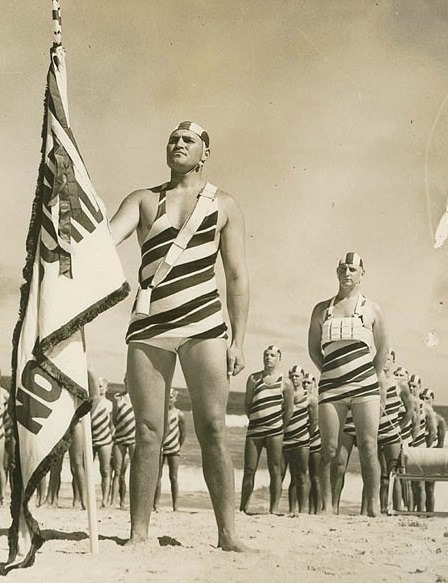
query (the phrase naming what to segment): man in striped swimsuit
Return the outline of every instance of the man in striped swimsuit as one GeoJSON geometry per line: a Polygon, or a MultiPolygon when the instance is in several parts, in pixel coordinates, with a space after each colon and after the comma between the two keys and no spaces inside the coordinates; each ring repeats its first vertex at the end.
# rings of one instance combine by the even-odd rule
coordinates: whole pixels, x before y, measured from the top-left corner
{"type": "MultiPolygon", "coordinates": [[[[314,429],[310,427],[310,439],[309,462],[310,489],[309,498],[309,514],[315,514],[320,513],[322,505],[319,475],[319,471],[321,455],[321,441],[318,423],[318,418],[315,419],[317,423],[314,429]]],[[[310,372],[305,372],[303,376],[302,385],[306,393],[317,400],[317,387],[315,378],[310,372]]]]}
{"type": "Polygon", "coordinates": [[[91,415],[92,441],[93,451],[94,457],[98,454],[100,468],[102,497],[101,507],[105,508],[107,506],[110,487],[111,469],[112,438],[111,425],[112,402],[106,398],[106,393],[108,382],[104,377],[100,377],[98,381],[90,384],[91,396],[93,400],[91,415]]]}
{"type": "MultiPolygon", "coordinates": [[[[436,448],[443,448],[445,439],[446,429],[446,423],[444,419],[440,414],[436,413],[433,407],[434,393],[429,388],[425,388],[420,394],[420,398],[424,403],[428,411],[430,418],[429,424],[427,424],[426,433],[426,437],[427,447],[436,448]],[[433,442],[430,429],[431,424],[433,426],[434,436],[433,442]]],[[[434,512],[435,506],[434,493],[435,485],[435,481],[425,481],[426,507],[426,512],[434,512]]]]}
{"type": "Polygon", "coordinates": [[[114,396],[112,412],[113,437],[112,460],[112,469],[113,473],[111,493],[111,505],[115,507],[118,496],[120,500],[120,509],[125,510],[126,486],[126,472],[128,464],[128,459],[131,459],[135,448],[135,418],[127,387],[127,377],[125,374],[124,381],[124,392],[114,396]]]}
{"type": "Polygon", "coordinates": [[[266,448],[268,468],[270,477],[270,502],[269,511],[273,514],[279,514],[279,506],[282,482],[281,470],[282,462],[282,450],[284,429],[288,424],[293,413],[294,391],[291,380],[283,375],[281,368],[281,351],[276,345],[270,345],[263,352],[264,370],[249,375],[247,382],[245,401],[245,410],[249,423],[246,436],[244,458],[244,471],[242,484],[240,510],[247,513],[250,499],[254,488],[254,480],[262,449],[266,448]]]}
{"type": "Polygon", "coordinates": [[[170,400],[168,412],[168,429],[162,445],[162,451],[161,464],[159,478],[154,500],[154,509],[156,512],[160,498],[161,490],[161,482],[163,467],[166,458],[168,464],[171,489],[173,511],[177,511],[178,507],[178,473],[181,448],[186,438],[186,432],[185,417],[183,413],[175,407],[178,392],[172,389],[170,392],[170,400]]]}
{"type": "MultiPolygon", "coordinates": [[[[152,292],[148,315],[133,314],[128,332],[128,375],[129,391],[136,417],[136,447],[131,464],[130,480],[131,544],[147,541],[151,509],[158,478],[160,455],[170,387],[178,355],[189,391],[195,423],[195,430],[202,450],[203,470],[211,497],[218,528],[218,546],[225,551],[241,551],[246,548],[236,537],[234,523],[234,476],[232,462],[225,437],[225,416],[230,377],[239,373],[244,367],[243,345],[248,309],[248,278],[245,257],[244,220],[239,206],[231,195],[218,188],[207,215],[167,277],[152,292]],[[222,258],[226,282],[227,307],[232,335],[229,347],[214,271],[218,253],[222,258]]],[[[155,272],[196,203],[198,194],[208,187],[202,175],[203,166],[209,156],[209,135],[198,123],[182,122],[170,135],[166,149],[167,163],[171,171],[171,181],[157,188],[137,190],[126,197],[111,221],[111,232],[117,245],[136,231],[142,252],[142,262],[139,274],[140,287],[146,292],[150,287],[155,272]]]]}
{"type": "Polygon", "coordinates": [[[332,496],[331,467],[335,459],[349,406],[352,411],[366,495],[367,513],[371,516],[378,515],[379,483],[379,469],[377,453],[377,439],[380,410],[380,398],[379,381],[388,351],[388,347],[382,314],[378,305],[370,301],[361,294],[360,286],[364,272],[363,262],[358,254],[349,252],[340,260],[337,270],[339,289],[335,297],[317,304],[312,313],[309,331],[309,354],[321,374],[319,385],[319,423],[322,441],[321,480],[324,512],[332,512],[333,504],[332,496]]]}
{"type": "Polygon", "coordinates": [[[310,435],[314,435],[317,428],[317,397],[308,393],[303,386],[304,370],[298,365],[294,365],[289,371],[289,377],[293,385],[294,393],[293,412],[288,425],[284,427],[283,450],[283,459],[282,478],[284,479],[288,465],[290,472],[290,485],[288,490],[289,506],[289,513],[296,516],[308,509],[310,488],[309,469],[310,435]]]}

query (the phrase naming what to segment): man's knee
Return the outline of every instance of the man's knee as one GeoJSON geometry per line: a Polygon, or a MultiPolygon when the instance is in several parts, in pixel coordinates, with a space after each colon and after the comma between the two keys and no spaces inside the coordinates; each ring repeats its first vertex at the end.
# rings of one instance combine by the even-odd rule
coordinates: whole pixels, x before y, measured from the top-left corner
{"type": "Polygon", "coordinates": [[[203,420],[197,423],[195,428],[197,436],[201,446],[214,444],[223,440],[225,435],[225,423],[223,418],[217,417],[203,420]]]}
{"type": "Polygon", "coordinates": [[[163,435],[163,431],[162,427],[154,424],[147,420],[143,420],[136,422],[136,428],[135,435],[136,447],[160,447],[162,442],[163,435]]]}
{"type": "Polygon", "coordinates": [[[369,436],[358,438],[357,444],[360,457],[366,459],[371,459],[377,461],[377,453],[378,449],[376,436],[371,437],[369,436]]]}
{"type": "Polygon", "coordinates": [[[332,463],[336,461],[337,453],[337,444],[335,443],[329,443],[324,446],[322,446],[321,451],[321,463],[327,464],[328,463],[332,463]]]}

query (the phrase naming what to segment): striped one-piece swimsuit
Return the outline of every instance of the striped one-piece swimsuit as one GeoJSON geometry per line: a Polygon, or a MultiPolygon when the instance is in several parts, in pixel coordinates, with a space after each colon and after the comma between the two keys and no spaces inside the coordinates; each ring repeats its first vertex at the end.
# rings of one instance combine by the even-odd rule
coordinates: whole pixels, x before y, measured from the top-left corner
{"type": "Polygon", "coordinates": [[[163,441],[162,448],[162,455],[178,455],[180,452],[180,440],[179,417],[179,412],[175,407],[170,407],[168,411],[168,431],[166,436],[163,441]]]}
{"type": "MultiPolygon", "coordinates": [[[[149,316],[133,313],[126,337],[126,342],[155,338],[227,338],[227,329],[223,316],[215,275],[215,265],[218,253],[218,243],[216,239],[216,229],[218,221],[218,204],[216,196],[208,210],[206,216],[178,260],[165,279],[152,291],[149,316]]],[[[142,289],[149,287],[159,264],[163,259],[179,231],[169,224],[166,207],[166,184],[151,190],[160,193],[157,214],[141,248],[141,265],[139,271],[139,282],[142,289]]]]}
{"type": "Polygon", "coordinates": [[[256,384],[253,391],[249,415],[249,423],[246,437],[259,438],[271,437],[283,434],[283,376],[279,377],[273,385],[265,385],[262,373],[257,373],[254,377],[256,384]]]}
{"type": "Polygon", "coordinates": [[[321,451],[321,438],[319,429],[317,429],[310,437],[310,454],[320,453],[321,451]]]}
{"type": "Polygon", "coordinates": [[[122,396],[117,398],[116,409],[114,416],[114,429],[113,440],[116,445],[130,446],[135,444],[135,427],[136,429],[134,412],[131,403],[127,397],[122,396]]]}
{"type": "Polygon", "coordinates": [[[426,447],[426,439],[425,435],[426,431],[426,419],[424,411],[424,403],[420,398],[419,400],[420,420],[418,433],[414,439],[411,444],[412,447],[426,447]]]}
{"type": "Polygon", "coordinates": [[[289,450],[298,447],[309,447],[310,443],[309,426],[308,396],[306,396],[293,405],[293,413],[288,424],[284,429],[283,446],[283,450],[289,450]]]}
{"type": "Polygon", "coordinates": [[[319,403],[332,402],[344,399],[349,399],[379,395],[379,385],[370,348],[373,344],[373,332],[363,325],[362,309],[367,300],[364,296],[360,295],[353,315],[349,317],[335,318],[333,314],[335,297],[331,300],[322,329],[321,347],[323,354],[323,365],[319,382],[319,403]]]}
{"type": "Polygon", "coordinates": [[[102,447],[112,443],[112,435],[110,425],[110,418],[111,410],[108,404],[109,403],[106,398],[99,398],[92,409],[91,416],[92,440],[92,444],[94,448],[102,447]]]}
{"type": "Polygon", "coordinates": [[[400,428],[399,423],[399,414],[401,403],[402,403],[397,391],[397,387],[393,385],[387,388],[385,403],[385,406],[381,413],[378,432],[378,442],[384,445],[389,444],[396,444],[401,442],[400,428]]]}

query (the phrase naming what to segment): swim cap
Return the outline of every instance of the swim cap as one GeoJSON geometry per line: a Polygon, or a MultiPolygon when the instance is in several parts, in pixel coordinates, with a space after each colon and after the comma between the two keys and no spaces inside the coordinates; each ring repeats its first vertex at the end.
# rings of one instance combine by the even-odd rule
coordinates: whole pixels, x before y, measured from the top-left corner
{"type": "Polygon", "coordinates": [[[409,374],[408,370],[403,367],[404,366],[399,366],[394,372],[393,374],[396,375],[400,373],[403,373],[407,375],[409,374]]]}
{"type": "Polygon", "coordinates": [[[414,374],[412,374],[409,378],[409,379],[408,383],[411,384],[411,383],[413,384],[420,385],[421,383],[421,379],[418,375],[414,374]]]}
{"type": "Polygon", "coordinates": [[[290,376],[294,374],[301,375],[305,374],[303,368],[299,365],[295,365],[288,371],[288,375],[290,376]]]}
{"type": "Polygon", "coordinates": [[[268,351],[273,351],[278,353],[281,358],[281,350],[275,345],[268,345],[263,352],[263,354],[267,352],[268,351]]]}
{"type": "Polygon", "coordinates": [[[303,382],[307,381],[313,383],[315,380],[314,376],[310,373],[309,372],[305,372],[303,376],[303,382]]]}
{"type": "Polygon", "coordinates": [[[428,398],[434,399],[434,392],[429,389],[430,388],[424,388],[419,394],[420,399],[430,399],[428,398]]]}
{"type": "Polygon", "coordinates": [[[209,147],[209,135],[207,131],[198,124],[194,122],[188,121],[184,121],[179,123],[177,127],[172,130],[171,134],[178,130],[188,130],[193,132],[199,136],[202,140],[207,148],[209,147]]]}
{"type": "Polygon", "coordinates": [[[364,268],[362,258],[355,252],[347,252],[343,258],[339,260],[339,265],[344,264],[358,266],[362,268],[364,268]]]}

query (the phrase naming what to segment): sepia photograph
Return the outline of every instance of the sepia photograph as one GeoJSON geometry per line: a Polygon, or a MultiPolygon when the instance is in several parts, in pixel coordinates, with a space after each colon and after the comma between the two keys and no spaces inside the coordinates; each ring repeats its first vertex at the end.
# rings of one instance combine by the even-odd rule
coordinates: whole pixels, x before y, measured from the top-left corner
{"type": "Polygon", "coordinates": [[[444,0],[146,0],[35,0],[27,3],[0,3],[1,156],[0,355],[0,575],[14,582],[99,582],[263,583],[380,582],[444,583],[448,581],[448,248],[448,2],[444,0]]]}

